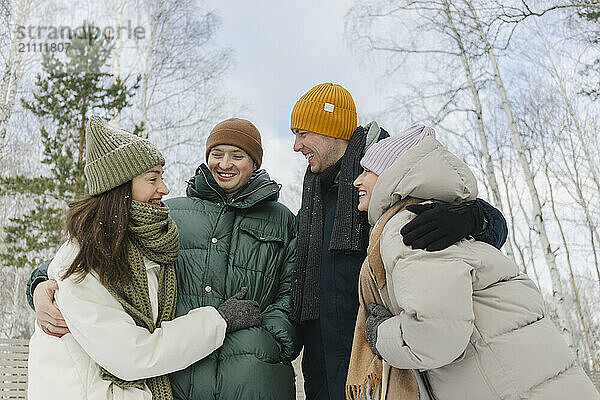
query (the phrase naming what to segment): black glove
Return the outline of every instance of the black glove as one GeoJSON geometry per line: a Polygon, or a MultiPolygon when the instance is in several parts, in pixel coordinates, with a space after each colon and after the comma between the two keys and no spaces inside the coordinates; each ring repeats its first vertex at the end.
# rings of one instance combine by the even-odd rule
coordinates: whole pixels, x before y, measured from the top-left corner
{"type": "Polygon", "coordinates": [[[366,328],[365,326],[366,339],[372,350],[380,359],[381,357],[376,347],[377,337],[377,330],[380,324],[386,320],[392,317],[393,315],[387,308],[382,305],[373,303],[368,306],[368,309],[370,314],[366,320],[366,328]]]}
{"type": "Polygon", "coordinates": [[[248,287],[242,287],[237,293],[222,303],[217,309],[226,321],[227,325],[226,332],[228,333],[247,328],[261,325],[262,321],[262,315],[258,303],[253,300],[243,300],[248,291],[248,287]]]}
{"type": "Polygon", "coordinates": [[[407,210],[417,214],[415,218],[404,226],[400,231],[403,236],[403,241],[407,246],[411,246],[416,249],[425,249],[429,251],[440,251],[468,236],[478,234],[482,229],[484,221],[484,215],[480,204],[476,201],[468,201],[457,205],[442,203],[418,204],[406,206],[407,210]]]}

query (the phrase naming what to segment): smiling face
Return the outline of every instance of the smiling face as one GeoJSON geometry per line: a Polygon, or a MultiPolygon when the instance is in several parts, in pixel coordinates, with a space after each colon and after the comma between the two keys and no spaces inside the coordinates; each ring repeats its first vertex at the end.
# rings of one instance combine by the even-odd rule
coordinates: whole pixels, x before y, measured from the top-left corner
{"type": "Polygon", "coordinates": [[[306,158],[310,166],[313,173],[320,173],[337,162],[344,154],[348,145],[348,141],[298,129],[293,130],[296,137],[293,148],[295,152],[301,152],[306,158]]]}
{"type": "Polygon", "coordinates": [[[256,168],[256,165],[250,156],[243,150],[238,147],[230,145],[217,145],[210,150],[207,165],[212,175],[217,183],[223,190],[228,197],[235,195],[250,179],[253,172],[256,168]]]}
{"type": "Polygon", "coordinates": [[[362,173],[357,177],[353,184],[358,189],[359,201],[358,207],[357,207],[359,211],[368,211],[369,204],[373,189],[378,178],[378,175],[366,169],[364,169],[362,173]]]}
{"type": "Polygon", "coordinates": [[[168,194],[169,190],[163,180],[163,169],[161,165],[156,165],[156,166],[132,179],[132,199],[137,201],[159,206],[162,206],[162,197],[168,194]]]}

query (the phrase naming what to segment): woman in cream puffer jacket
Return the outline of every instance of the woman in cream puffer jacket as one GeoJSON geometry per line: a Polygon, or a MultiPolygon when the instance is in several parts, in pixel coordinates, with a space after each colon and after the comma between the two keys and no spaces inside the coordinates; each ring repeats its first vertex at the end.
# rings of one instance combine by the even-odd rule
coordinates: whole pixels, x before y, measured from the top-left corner
{"type": "MultiPolygon", "coordinates": [[[[483,242],[465,239],[442,251],[430,252],[409,247],[403,244],[401,228],[414,217],[413,213],[403,209],[388,221],[381,234],[380,251],[386,272],[386,279],[393,316],[383,321],[377,328],[376,349],[385,361],[395,368],[415,370],[422,380],[430,398],[440,400],[531,399],[535,400],[600,399],[600,396],[566,344],[559,331],[548,316],[539,290],[526,274],[520,273],[517,265],[495,248],[483,242]]],[[[372,225],[399,199],[413,198],[445,202],[456,204],[477,198],[476,179],[465,163],[449,152],[434,137],[428,136],[401,154],[392,165],[381,173],[373,187],[368,206],[369,221],[372,225]]]]}

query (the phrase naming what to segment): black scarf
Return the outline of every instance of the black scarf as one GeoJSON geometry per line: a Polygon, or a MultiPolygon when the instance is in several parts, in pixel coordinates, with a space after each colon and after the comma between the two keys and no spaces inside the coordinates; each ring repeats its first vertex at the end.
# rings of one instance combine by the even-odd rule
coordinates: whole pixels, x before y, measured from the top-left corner
{"type": "Polygon", "coordinates": [[[360,163],[366,139],[366,134],[360,125],[352,135],[345,153],[336,163],[320,173],[315,174],[308,168],[304,177],[302,203],[299,213],[299,225],[294,277],[292,284],[293,309],[291,315],[292,320],[300,322],[319,318],[319,308],[320,266],[323,247],[323,195],[333,184],[339,173],[339,183],[335,217],[331,240],[328,244],[328,251],[365,252],[368,229],[367,213],[358,211],[358,190],[353,187],[353,182],[361,171],[360,163]]]}

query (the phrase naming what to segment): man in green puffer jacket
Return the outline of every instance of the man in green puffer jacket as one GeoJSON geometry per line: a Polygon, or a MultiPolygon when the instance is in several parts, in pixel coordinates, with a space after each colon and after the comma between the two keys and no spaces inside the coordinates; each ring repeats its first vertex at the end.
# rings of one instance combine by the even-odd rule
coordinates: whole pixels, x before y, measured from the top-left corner
{"type": "Polygon", "coordinates": [[[291,306],[290,287],[296,248],[296,217],[283,205],[277,202],[279,187],[264,170],[255,170],[261,164],[262,152],[258,130],[247,120],[229,119],[217,125],[207,140],[207,165],[202,164],[189,184],[186,197],[169,200],[168,205],[180,232],[181,248],[176,268],[178,283],[177,315],[185,314],[191,309],[206,305],[217,306],[244,286],[250,288],[245,298],[257,300],[263,312],[263,326],[244,329],[226,336],[223,347],[190,368],[170,375],[175,397],[183,399],[295,399],[294,373],[290,363],[299,353],[300,345],[298,334],[288,317],[291,306]]]}
{"type": "MultiPolygon", "coordinates": [[[[204,359],[183,370],[170,375],[175,399],[208,400],[295,399],[294,372],[290,363],[299,353],[301,346],[297,330],[288,317],[291,307],[290,287],[295,259],[296,239],[296,220],[290,210],[277,201],[280,188],[260,167],[262,156],[260,133],[249,121],[233,118],[217,124],[207,139],[206,148],[207,163],[199,166],[194,177],[188,183],[187,196],[167,200],[171,216],[179,228],[181,246],[176,268],[178,284],[177,316],[186,314],[191,309],[204,306],[217,307],[244,287],[249,287],[245,299],[257,301],[262,312],[262,325],[227,334],[222,347],[204,359]]],[[[52,331],[57,331],[51,319],[43,320],[38,311],[42,326],[50,325],[52,331]]],[[[39,273],[32,274],[33,290],[39,273]]],[[[36,303],[38,310],[49,308],[36,303]]]]}

